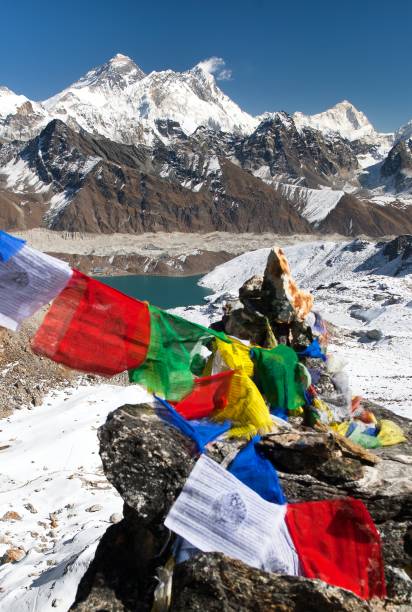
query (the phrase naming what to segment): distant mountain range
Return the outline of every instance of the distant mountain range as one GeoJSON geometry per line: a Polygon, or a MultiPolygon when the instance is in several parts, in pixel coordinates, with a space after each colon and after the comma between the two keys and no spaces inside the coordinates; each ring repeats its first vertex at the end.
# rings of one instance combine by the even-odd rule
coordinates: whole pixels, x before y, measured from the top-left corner
{"type": "Polygon", "coordinates": [[[255,118],[244,111],[219,89],[213,76],[200,64],[181,74],[170,70],[146,74],[128,57],[119,54],[103,65],[90,71],[75,83],[48,100],[35,102],[0,86],[0,227],[19,229],[44,226],[54,229],[97,232],[190,231],[270,231],[284,233],[337,232],[348,235],[366,234],[374,236],[412,232],[412,120],[393,134],[383,134],[376,131],[365,115],[345,100],[327,111],[310,116],[299,113],[269,112],[255,118]]]}

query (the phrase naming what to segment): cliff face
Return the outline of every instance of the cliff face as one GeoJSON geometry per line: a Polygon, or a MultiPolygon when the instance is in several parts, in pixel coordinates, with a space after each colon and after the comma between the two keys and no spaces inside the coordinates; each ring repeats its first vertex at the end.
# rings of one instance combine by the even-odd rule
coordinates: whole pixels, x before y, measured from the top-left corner
{"type": "Polygon", "coordinates": [[[158,231],[177,231],[206,232],[215,230],[224,231],[247,231],[256,232],[271,231],[283,234],[300,233],[311,233],[309,225],[282,196],[256,178],[238,168],[230,162],[224,160],[220,180],[222,194],[217,198],[212,191],[205,189],[194,193],[180,185],[126,166],[121,167],[101,162],[92,175],[88,175],[82,188],[50,223],[51,229],[75,231],[140,233],[158,231]]]}
{"type": "MultiPolygon", "coordinates": [[[[154,577],[156,568],[164,564],[170,552],[170,537],[163,525],[164,519],[183,486],[194,464],[194,459],[187,439],[174,429],[166,428],[147,405],[126,405],[112,413],[99,431],[100,451],[106,475],[124,499],[124,520],[109,528],[99,545],[94,559],[81,582],[72,609],[84,612],[103,610],[150,610],[156,581],[154,577]]],[[[390,418],[400,424],[409,440],[405,444],[375,451],[381,461],[372,466],[358,456],[340,457],[332,452],[327,434],[317,434],[316,446],[310,443],[313,434],[302,432],[299,443],[300,449],[304,449],[307,472],[302,474],[301,454],[289,446],[280,454],[281,443],[278,433],[263,437],[261,448],[278,470],[284,492],[290,502],[329,499],[349,495],[362,500],[370,512],[382,536],[388,594],[384,609],[406,611],[412,603],[412,583],[408,576],[412,561],[412,445],[410,441],[412,422],[374,406],[369,406],[379,418],[390,418]],[[287,473],[283,462],[287,458],[287,473]]],[[[171,611],[196,610],[230,610],[335,611],[356,611],[381,609],[358,598],[348,591],[330,586],[317,580],[265,573],[218,554],[203,554],[175,567],[171,611]]],[[[214,444],[211,457],[219,463],[231,453],[240,442],[225,442],[214,444]]]]}

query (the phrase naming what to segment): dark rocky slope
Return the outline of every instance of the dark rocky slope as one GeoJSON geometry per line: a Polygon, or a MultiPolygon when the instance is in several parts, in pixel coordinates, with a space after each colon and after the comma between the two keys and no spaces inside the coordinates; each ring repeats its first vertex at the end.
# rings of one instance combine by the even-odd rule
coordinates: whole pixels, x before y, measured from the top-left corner
{"type": "Polygon", "coordinates": [[[393,235],[401,233],[412,233],[412,206],[405,206],[393,204],[382,207],[349,194],[345,194],[341,199],[337,205],[318,226],[319,231],[327,233],[333,232],[335,227],[339,226],[343,234],[348,235],[356,235],[365,234],[371,236],[377,237],[385,235],[393,235]]]}
{"type": "Polygon", "coordinates": [[[101,161],[86,178],[81,190],[77,192],[70,203],[50,224],[52,229],[109,233],[114,232],[138,233],[157,231],[179,231],[206,232],[215,230],[224,231],[271,231],[283,234],[312,232],[309,225],[286,200],[253,176],[242,171],[229,162],[225,161],[222,176],[225,192],[221,197],[215,198],[209,190],[192,192],[179,185],[149,174],[145,174],[129,167],[119,167],[101,161]],[[238,191],[240,182],[233,181],[234,176],[241,177],[242,193],[238,191]]]}
{"type": "Polygon", "coordinates": [[[291,196],[284,195],[275,187],[278,181],[314,188],[325,187],[341,188],[358,171],[358,162],[349,142],[339,137],[327,138],[316,130],[305,128],[298,131],[292,119],[284,113],[278,113],[274,117],[264,120],[249,137],[227,134],[202,127],[189,137],[182,132],[178,123],[165,120],[158,123],[159,133],[170,140],[164,143],[155,135],[152,146],[122,144],[81,131],[75,131],[59,120],[53,120],[33,140],[0,145],[0,220],[3,227],[13,230],[45,226],[52,229],[104,233],[161,231],[205,232],[214,230],[247,232],[273,231],[281,234],[308,233],[318,230],[351,235],[362,233],[374,236],[412,231],[410,208],[398,206],[381,206],[369,201],[367,191],[362,199],[354,195],[342,197],[338,205],[319,226],[307,222],[291,196]],[[263,170],[266,180],[253,175],[263,170]]]}

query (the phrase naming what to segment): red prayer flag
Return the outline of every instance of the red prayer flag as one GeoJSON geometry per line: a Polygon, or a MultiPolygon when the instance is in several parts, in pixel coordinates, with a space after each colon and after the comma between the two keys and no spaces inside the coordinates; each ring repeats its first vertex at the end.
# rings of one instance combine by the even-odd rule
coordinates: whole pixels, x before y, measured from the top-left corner
{"type": "Polygon", "coordinates": [[[198,419],[209,416],[214,410],[223,409],[227,404],[230,385],[234,371],[228,370],[214,375],[195,379],[193,391],[178,402],[173,404],[178,412],[187,419],[198,419]]]}
{"type": "Polygon", "coordinates": [[[75,270],[71,280],[54,301],[38,331],[31,342],[32,351],[77,370],[109,376],[140,366],[145,360],[150,340],[150,314],[146,303],[133,299],[114,289],[75,270]]]}
{"type": "Polygon", "coordinates": [[[386,598],[386,590],[380,536],[368,511],[362,501],[349,498],[288,504],[286,522],[297,551],[305,576],[309,578],[320,579],[330,584],[350,590],[364,599],[370,599],[374,597],[386,598]]]}

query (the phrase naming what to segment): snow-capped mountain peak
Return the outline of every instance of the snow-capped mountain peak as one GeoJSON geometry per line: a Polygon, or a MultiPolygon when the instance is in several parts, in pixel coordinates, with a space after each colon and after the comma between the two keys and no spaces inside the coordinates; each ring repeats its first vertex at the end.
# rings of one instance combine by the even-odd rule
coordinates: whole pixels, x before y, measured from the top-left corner
{"type": "Polygon", "coordinates": [[[104,64],[90,71],[70,87],[74,88],[89,87],[95,88],[108,86],[113,90],[123,89],[145,77],[145,73],[141,69],[132,59],[125,55],[117,54],[104,64]]]}
{"type": "Polygon", "coordinates": [[[0,86],[0,116],[5,117],[10,114],[15,113],[24,103],[30,102],[26,96],[17,94],[5,86],[0,86]]]}
{"type": "MultiPolygon", "coordinates": [[[[89,71],[77,81],[55,96],[43,102],[44,106],[49,109],[53,109],[58,102],[64,98],[70,98],[70,94],[78,95],[88,101],[87,93],[94,94],[100,94],[105,97],[112,97],[118,95],[131,86],[145,77],[145,73],[135,63],[132,59],[127,56],[121,54],[117,54],[105,63],[89,71]]],[[[97,101],[90,99],[90,103],[97,101]]]]}
{"type": "Polygon", "coordinates": [[[376,131],[364,113],[358,110],[353,104],[346,100],[338,103],[331,108],[315,115],[306,115],[300,112],[294,113],[293,118],[298,128],[309,127],[319,130],[323,133],[330,134],[337,133],[351,141],[370,136],[376,135],[376,131]]]}
{"type": "Polygon", "coordinates": [[[49,118],[47,113],[42,105],[29,99],[23,95],[17,94],[5,86],[0,86],[0,138],[7,140],[12,140],[16,139],[23,140],[27,140],[40,131],[49,118]]]}
{"type": "Polygon", "coordinates": [[[155,135],[163,140],[157,129],[157,121],[169,120],[178,122],[185,133],[190,134],[201,125],[218,130],[244,133],[251,132],[256,125],[256,120],[242,110],[227,96],[217,86],[214,76],[199,64],[183,73],[171,70],[152,72],[146,75],[128,56],[118,54],[103,65],[92,70],[66,89],[43,103],[52,117],[61,119],[77,130],[80,127],[94,134],[99,134],[116,141],[130,144],[141,143],[151,144],[155,135]]]}

